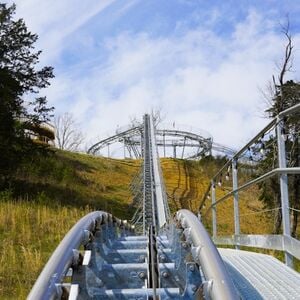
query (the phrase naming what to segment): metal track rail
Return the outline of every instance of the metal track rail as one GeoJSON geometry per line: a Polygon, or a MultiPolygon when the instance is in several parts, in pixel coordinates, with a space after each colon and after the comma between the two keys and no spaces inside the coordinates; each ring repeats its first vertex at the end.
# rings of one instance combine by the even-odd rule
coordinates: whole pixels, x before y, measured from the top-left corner
{"type": "Polygon", "coordinates": [[[151,149],[151,158],[153,173],[154,195],[155,203],[155,207],[157,222],[158,229],[164,226],[167,222],[169,215],[169,210],[165,192],[164,185],[161,172],[156,140],[156,134],[153,120],[151,117],[149,120],[150,130],[149,134],[151,149]]]}
{"type": "Polygon", "coordinates": [[[152,299],[158,299],[156,291],[159,287],[160,289],[159,276],[159,268],[158,255],[158,251],[156,241],[156,237],[155,228],[156,227],[152,226],[149,229],[149,245],[148,243],[149,249],[149,282],[150,286],[153,290],[153,294],[152,299]]]}
{"type": "Polygon", "coordinates": [[[143,174],[144,182],[143,180],[144,196],[143,201],[144,201],[143,205],[144,209],[143,214],[144,214],[143,219],[143,225],[144,223],[143,230],[145,234],[152,225],[156,226],[156,222],[154,204],[153,178],[153,171],[151,159],[152,159],[151,154],[151,148],[149,136],[150,124],[149,119],[149,115],[144,115],[144,146],[143,150],[144,156],[144,163],[143,174]]]}
{"type": "Polygon", "coordinates": [[[160,170],[159,157],[158,157],[155,134],[155,130],[152,118],[146,114],[144,117],[144,138],[143,142],[144,146],[143,148],[144,160],[144,176],[144,232],[147,232],[147,229],[152,225],[156,227],[157,231],[161,228],[167,223],[167,219],[169,215],[168,205],[166,200],[164,186],[160,170]]]}
{"type": "Polygon", "coordinates": [[[77,249],[82,245],[88,244],[92,238],[94,231],[98,229],[103,224],[113,223],[118,226],[123,226],[130,230],[131,228],[126,222],[122,221],[103,211],[95,211],[85,216],[77,222],[64,238],[54,252],[35,283],[27,299],[29,300],[46,299],[51,299],[62,296],[62,291],[59,287],[70,267],[79,263],[80,255],[77,249]]]}
{"type": "Polygon", "coordinates": [[[128,135],[133,134],[139,133],[140,131],[140,126],[136,126],[131,128],[130,128],[123,132],[118,133],[112,136],[102,140],[93,145],[88,149],[87,153],[90,154],[95,154],[104,147],[112,143],[120,140],[121,139],[126,139],[128,135]]]}
{"type": "Polygon", "coordinates": [[[202,224],[194,214],[188,210],[183,209],[183,210],[178,211],[176,216],[181,225],[186,231],[186,238],[191,241],[194,247],[192,251],[194,258],[201,266],[208,285],[207,290],[211,299],[239,299],[232,281],[228,274],[222,259],[216,247],[202,224]]]}
{"type": "MultiPolygon", "coordinates": [[[[202,224],[193,213],[187,210],[180,210],[177,214],[177,223],[182,226],[176,229],[175,222],[169,223],[170,215],[158,156],[155,127],[151,116],[146,114],[144,118],[142,148],[144,160],[142,172],[143,196],[143,235],[139,236],[130,233],[131,227],[125,222],[115,218],[109,214],[101,211],[91,213],[81,219],[67,234],[53,254],[40,275],[28,297],[28,300],[62,298],[67,296],[71,299],[136,299],[137,294],[140,299],[198,299],[200,294],[204,294],[205,299],[238,299],[236,291],[216,248],[202,224]],[[64,280],[70,268],[72,272],[71,284],[64,280]],[[83,244],[86,254],[80,254],[79,249],[83,244]],[[117,225],[123,230],[115,230],[117,225]]],[[[136,214],[135,219],[140,220],[136,214]]]]}

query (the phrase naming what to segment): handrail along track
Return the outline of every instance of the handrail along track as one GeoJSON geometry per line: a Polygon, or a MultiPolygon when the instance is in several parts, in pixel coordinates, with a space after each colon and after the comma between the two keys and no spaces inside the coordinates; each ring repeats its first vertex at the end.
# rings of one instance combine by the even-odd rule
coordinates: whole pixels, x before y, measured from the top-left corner
{"type": "Polygon", "coordinates": [[[286,264],[291,267],[293,266],[292,256],[300,260],[300,241],[291,236],[290,227],[288,181],[287,175],[300,174],[300,166],[294,167],[286,167],[286,156],[285,143],[283,134],[284,118],[300,112],[300,104],[297,104],[281,112],[273,119],[257,134],[232,157],[223,166],[212,178],[203,197],[199,207],[199,212],[202,213],[204,218],[212,211],[212,220],[213,236],[215,244],[253,247],[284,251],[286,264]],[[240,234],[239,215],[238,193],[256,184],[279,174],[281,196],[281,207],[283,223],[283,235],[260,235],[240,234]],[[248,149],[255,143],[260,141],[263,136],[272,129],[275,130],[278,153],[278,167],[255,178],[246,182],[242,186],[237,186],[238,179],[237,170],[237,162],[248,149]],[[217,205],[233,196],[234,203],[234,224],[235,229],[234,236],[222,237],[217,237],[217,215],[216,213],[217,205]],[[232,189],[220,198],[216,199],[216,190],[218,181],[227,170],[231,170],[232,174],[231,176],[234,183],[232,189]],[[202,211],[211,194],[211,203],[203,214],[202,211]]]}

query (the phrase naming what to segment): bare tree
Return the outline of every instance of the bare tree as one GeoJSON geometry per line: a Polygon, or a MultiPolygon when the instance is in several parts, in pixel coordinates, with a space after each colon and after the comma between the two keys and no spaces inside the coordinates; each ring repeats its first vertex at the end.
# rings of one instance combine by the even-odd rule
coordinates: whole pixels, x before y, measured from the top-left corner
{"type": "Polygon", "coordinates": [[[138,119],[136,115],[133,115],[129,116],[130,123],[130,127],[131,127],[133,128],[141,125],[141,123],[138,119]]]}
{"type": "Polygon", "coordinates": [[[72,114],[68,113],[64,113],[63,115],[56,116],[54,120],[55,126],[55,140],[56,146],[60,149],[74,151],[78,151],[80,147],[83,143],[84,141],[84,137],[77,124],[72,114]]]}
{"type": "Polygon", "coordinates": [[[165,116],[162,111],[162,108],[160,107],[155,107],[157,108],[153,108],[151,112],[154,122],[155,126],[156,126],[162,122],[165,118],[165,116]]]}
{"type": "Polygon", "coordinates": [[[285,36],[287,40],[287,43],[285,47],[285,51],[282,64],[283,65],[279,66],[280,72],[278,78],[280,86],[282,86],[284,83],[284,77],[286,73],[292,70],[293,62],[292,52],[293,50],[292,37],[290,31],[289,17],[288,19],[287,17],[287,21],[286,25],[281,25],[282,31],[282,32],[285,36]]]}
{"type": "MultiPolygon", "coordinates": [[[[294,47],[290,30],[290,26],[289,17],[287,16],[285,24],[279,24],[281,29],[281,33],[283,34],[286,39],[286,43],[284,47],[284,54],[281,60],[275,62],[276,68],[278,71],[278,75],[275,77],[273,74],[272,80],[267,83],[266,89],[259,89],[265,101],[265,105],[269,108],[274,105],[274,96],[277,93],[282,93],[282,86],[284,86],[285,81],[284,79],[288,72],[292,72],[293,66],[293,49],[294,47]]],[[[274,115],[274,116],[278,114],[282,109],[282,101],[278,105],[277,110],[274,115]]],[[[267,116],[270,117],[268,109],[264,111],[267,112],[267,116]]],[[[283,99],[283,95],[282,96],[283,99]]]]}
{"type": "MultiPolygon", "coordinates": [[[[286,41],[283,58],[277,65],[278,71],[278,75],[273,77],[273,82],[269,86],[270,98],[269,96],[268,107],[265,111],[269,117],[273,118],[282,111],[300,102],[300,83],[285,79],[287,73],[292,71],[293,63],[293,41],[290,29],[289,20],[287,17],[286,25],[281,25],[281,29],[286,41]]],[[[300,163],[300,139],[299,135],[300,129],[299,114],[284,119],[284,130],[286,137],[285,143],[287,155],[287,163],[289,167],[298,167],[300,163]]],[[[300,203],[300,174],[295,174],[289,178],[289,198],[291,211],[292,231],[292,236],[296,236],[297,232],[300,203]]],[[[280,198],[280,189],[277,177],[261,186],[261,196],[267,205],[280,207],[281,203],[280,198]]],[[[261,167],[264,172],[274,163],[274,157],[277,161],[278,149],[275,148],[272,152],[268,153],[261,163],[261,167]]],[[[276,234],[280,231],[282,220],[281,210],[277,210],[275,215],[274,230],[276,234]]]]}

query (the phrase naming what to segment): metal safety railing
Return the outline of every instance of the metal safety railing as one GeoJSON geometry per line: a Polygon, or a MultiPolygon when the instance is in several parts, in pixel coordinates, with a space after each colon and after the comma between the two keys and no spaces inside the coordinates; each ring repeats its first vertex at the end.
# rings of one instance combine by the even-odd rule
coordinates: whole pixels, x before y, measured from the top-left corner
{"type": "Polygon", "coordinates": [[[122,221],[103,211],[96,211],[88,214],[78,221],[68,233],[61,242],[52,255],[39,276],[27,298],[28,300],[61,298],[62,294],[62,289],[61,285],[70,267],[75,266],[79,264],[80,256],[81,255],[78,250],[80,246],[88,244],[92,238],[95,231],[100,229],[101,225],[108,224],[125,228],[131,231],[132,227],[125,221],[122,221]]]}
{"type": "Polygon", "coordinates": [[[289,202],[288,181],[287,174],[300,174],[300,166],[287,168],[285,140],[284,133],[284,119],[300,111],[300,103],[294,106],[285,110],[280,113],[230,159],[224,165],[212,178],[208,187],[200,204],[199,209],[200,215],[208,199],[211,198],[211,205],[207,208],[206,213],[202,216],[205,218],[211,210],[212,212],[212,232],[214,241],[218,244],[225,244],[238,246],[257,247],[269,249],[281,250],[285,252],[285,260],[287,265],[292,266],[292,257],[300,258],[300,241],[291,237],[290,222],[290,216],[289,212],[290,208],[289,202]],[[239,192],[240,192],[275,175],[279,175],[281,205],[283,229],[283,235],[242,235],[240,232],[239,192]],[[238,187],[238,169],[237,167],[238,161],[249,148],[252,145],[260,141],[263,136],[273,128],[275,130],[278,153],[278,167],[254,179],[247,182],[238,187]],[[217,215],[216,213],[217,205],[233,196],[234,216],[234,237],[229,237],[221,238],[217,236],[217,215]],[[223,173],[227,173],[226,177],[229,177],[231,171],[232,181],[232,189],[223,196],[219,198],[216,197],[216,190],[218,182],[223,173]]]}

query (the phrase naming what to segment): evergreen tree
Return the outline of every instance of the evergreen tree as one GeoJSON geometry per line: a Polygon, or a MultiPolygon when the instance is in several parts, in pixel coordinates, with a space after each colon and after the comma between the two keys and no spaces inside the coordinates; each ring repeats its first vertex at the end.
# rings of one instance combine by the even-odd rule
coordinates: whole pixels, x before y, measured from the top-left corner
{"type": "Polygon", "coordinates": [[[29,32],[23,19],[14,20],[15,5],[7,6],[7,4],[0,3],[0,157],[0,187],[3,187],[11,177],[13,173],[22,161],[30,156],[34,155],[41,149],[41,145],[33,143],[26,132],[29,128],[38,127],[41,122],[48,121],[53,108],[48,108],[46,98],[38,95],[40,90],[49,85],[49,79],[53,78],[53,67],[45,67],[41,69],[36,69],[41,51],[34,51],[34,44],[37,40],[38,36],[29,32]],[[34,98],[28,101],[24,99],[34,98]]]}

